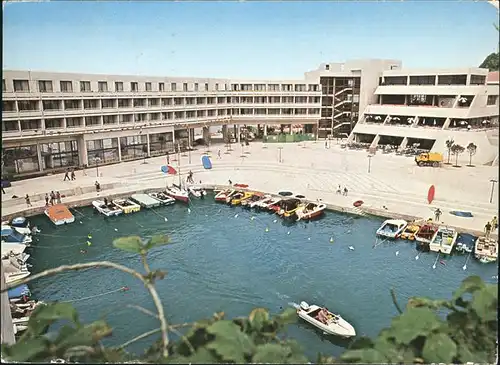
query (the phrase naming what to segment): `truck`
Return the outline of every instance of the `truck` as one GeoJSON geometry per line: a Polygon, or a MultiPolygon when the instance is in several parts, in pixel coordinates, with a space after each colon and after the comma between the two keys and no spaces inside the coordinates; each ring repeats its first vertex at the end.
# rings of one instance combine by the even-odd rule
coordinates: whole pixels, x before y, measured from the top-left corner
{"type": "Polygon", "coordinates": [[[439,167],[443,161],[443,156],[441,153],[433,152],[425,152],[415,156],[415,162],[416,162],[418,166],[428,166],[439,167]]]}

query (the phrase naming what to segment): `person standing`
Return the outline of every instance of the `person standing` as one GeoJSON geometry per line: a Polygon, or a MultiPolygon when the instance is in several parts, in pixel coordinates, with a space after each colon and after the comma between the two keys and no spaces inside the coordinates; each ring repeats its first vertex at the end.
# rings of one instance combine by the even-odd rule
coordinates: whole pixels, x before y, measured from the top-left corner
{"type": "Polygon", "coordinates": [[[45,206],[48,207],[49,205],[49,196],[47,192],[45,195],[45,206]]]}
{"type": "Polygon", "coordinates": [[[70,180],[70,176],[69,175],[70,170],[68,167],[65,173],[63,181],[70,180]]]}
{"type": "Polygon", "coordinates": [[[54,205],[54,203],[56,199],[56,197],[54,191],[51,191],[50,196],[50,204],[53,205],[54,205]]]}
{"type": "Polygon", "coordinates": [[[437,208],[434,213],[436,223],[437,222],[441,221],[440,220],[440,218],[442,214],[441,210],[438,208],[437,208]]]}
{"type": "Polygon", "coordinates": [[[76,180],[76,177],[75,172],[73,167],[71,170],[71,180],[76,180]]]}
{"type": "Polygon", "coordinates": [[[171,164],[170,163],[170,155],[168,151],[167,152],[167,156],[166,154],[167,161],[167,165],[171,164]]]}
{"type": "Polygon", "coordinates": [[[56,194],[56,200],[57,204],[61,204],[61,195],[59,191],[57,191],[56,194]]]}
{"type": "Polygon", "coordinates": [[[25,199],[27,206],[28,207],[32,207],[32,205],[30,201],[30,198],[28,194],[26,194],[25,199]]]}
{"type": "Polygon", "coordinates": [[[496,230],[498,227],[498,223],[497,218],[495,215],[491,221],[491,228],[492,230],[496,230]]]}
{"type": "Polygon", "coordinates": [[[218,159],[221,159],[221,150],[219,149],[217,153],[218,157],[218,159]]]}
{"type": "Polygon", "coordinates": [[[96,192],[99,193],[100,191],[100,185],[98,181],[96,181],[95,184],[96,192]]]}

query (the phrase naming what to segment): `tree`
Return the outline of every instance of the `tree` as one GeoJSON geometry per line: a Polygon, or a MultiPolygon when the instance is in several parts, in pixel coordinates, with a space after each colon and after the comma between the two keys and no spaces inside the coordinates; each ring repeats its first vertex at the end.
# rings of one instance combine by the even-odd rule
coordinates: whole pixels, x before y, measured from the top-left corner
{"type": "Polygon", "coordinates": [[[459,167],[458,163],[458,159],[459,155],[465,151],[465,149],[463,146],[456,144],[454,144],[451,149],[452,154],[456,156],[456,160],[455,167],[459,167]]]}
{"type": "Polygon", "coordinates": [[[467,165],[473,167],[472,162],[472,156],[476,154],[477,150],[477,146],[473,143],[472,142],[468,144],[466,148],[469,154],[469,165],[467,165]]]}
{"type": "Polygon", "coordinates": [[[448,159],[447,164],[450,164],[451,152],[452,149],[454,145],[454,141],[453,139],[450,139],[446,140],[445,144],[448,151],[448,159]]]}
{"type": "Polygon", "coordinates": [[[486,57],[479,67],[481,68],[485,68],[491,71],[498,71],[500,68],[500,63],[499,54],[498,52],[496,53],[492,53],[486,57]]]}

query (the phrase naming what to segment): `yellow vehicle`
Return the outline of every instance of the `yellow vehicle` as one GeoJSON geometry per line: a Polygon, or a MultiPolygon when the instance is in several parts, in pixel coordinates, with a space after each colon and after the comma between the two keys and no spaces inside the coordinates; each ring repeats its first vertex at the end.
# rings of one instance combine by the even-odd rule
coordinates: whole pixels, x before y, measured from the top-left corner
{"type": "Polygon", "coordinates": [[[426,153],[422,153],[416,156],[415,157],[415,162],[416,162],[418,166],[431,166],[436,167],[440,166],[443,161],[443,155],[440,153],[432,152],[428,152],[426,153]]]}
{"type": "Polygon", "coordinates": [[[237,205],[241,204],[241,202],[252,197],[255,194],[252,192],[244,192],[242,195],[231,200],[231,205],[237,205]]]}

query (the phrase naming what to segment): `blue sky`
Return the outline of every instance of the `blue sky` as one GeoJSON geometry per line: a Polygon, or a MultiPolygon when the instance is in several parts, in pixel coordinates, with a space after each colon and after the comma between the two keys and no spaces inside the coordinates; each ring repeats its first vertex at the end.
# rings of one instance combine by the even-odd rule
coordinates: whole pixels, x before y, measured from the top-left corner
{"type": "Polygon", "coordinates": [[[13,3],[5,6],[3,17],[3,68],[69,72],[171,76],[216,77],[264,79],[268,78],[285,79],[300,78],[304,72],[315,68],[322,62],[339,62],[355,58],[381,58],[402,59],[404,67],[444,67],[478,66],[487,55],[496,50],[498,35],[492,24],[497,20],[497,11],[486,2],[448,1],[360,2],[318,2],[314,1],[292,2],[101,2],[58,1],[33,3],[13,3]]]}

